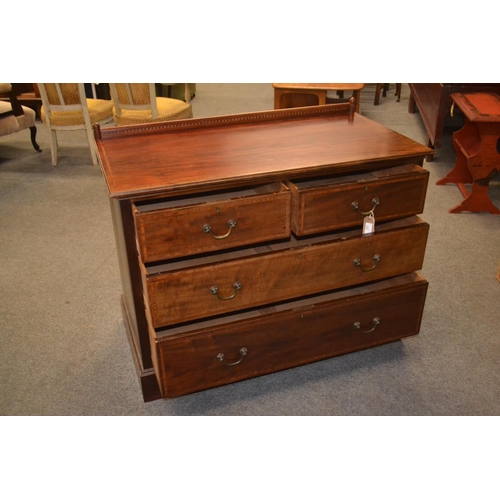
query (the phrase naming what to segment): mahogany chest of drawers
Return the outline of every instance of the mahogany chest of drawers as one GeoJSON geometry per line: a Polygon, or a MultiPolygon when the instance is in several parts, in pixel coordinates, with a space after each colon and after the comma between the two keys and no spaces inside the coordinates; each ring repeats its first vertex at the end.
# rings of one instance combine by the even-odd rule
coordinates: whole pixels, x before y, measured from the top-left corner
{"type": "Polygon", "coordinates": [[[338,104],[105,129],[95,126],[96,145],[109,192],[123,289],[122,310],[145,401],[183,395],[393,341],[419,333],[428,282],[415,272],[422,268],[429,226],[418,217],[424,206],[429,173],[422,168],[424,158],[434,151],[354,112],[354,104],[338,104]],[[364,219],[375,216],[375,231],[362,233],[364,219]]]}

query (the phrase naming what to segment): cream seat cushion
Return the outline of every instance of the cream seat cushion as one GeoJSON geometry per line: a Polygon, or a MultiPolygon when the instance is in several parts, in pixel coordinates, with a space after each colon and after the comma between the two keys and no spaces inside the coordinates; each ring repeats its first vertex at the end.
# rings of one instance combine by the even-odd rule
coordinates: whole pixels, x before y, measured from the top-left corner
{"type": "MultiPolygon", "coordinates": [[[[2,117],[0,115],[0,136],[8,135],[19,131],[25,129],[35,126],[36,115],[34,110],[23,105],[22,107],[24,115],[16,117],[13,114],[8,116],[2,117]]],[[[8,112],[12,110],[11,104],[5,101],[0,101],[0,114],[8,112]]]]}
{"type": "MultiPolygon", "coordinates": [[[[162,121],[192,118],[192,109],[191,105],[176,99],[157,97],[158,117],[155,121],[162,121]]],[[[121,116],[117,116],[114,111],[114,119],[116,124],[123,125],[132,125],[144,123],[148,123],[152,121],[152,114],[150,110],[122,110],[121,116]]]]}
{"type": "MultiPolygon", "coordinates": [[[[107,119],[111,116],[113,107],[112,101],[97,99],[87,99],[87,104],[89,112],[91,123],[96,123],[107,119]]],[[[57,112],[55,111],[50,114],[50,120],[52,125],[59,126],[84,125],[84,119],[81,111],[57,112]]],[[[42,105],[41,112],[41,118],[44,123],[45,121],[45,111],[42,105]]]]}

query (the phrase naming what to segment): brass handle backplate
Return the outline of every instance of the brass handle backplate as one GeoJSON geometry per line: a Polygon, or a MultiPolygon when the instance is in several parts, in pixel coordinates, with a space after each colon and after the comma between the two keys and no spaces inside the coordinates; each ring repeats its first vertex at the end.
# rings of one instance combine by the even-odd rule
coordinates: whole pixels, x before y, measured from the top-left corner
{"type": "Polygon", "coordinates": [[[380,320],[378,317],[374,317],[372,321],[373,326],[371,329],[367,330],[361,330],[361,326],[361,324],[360,322],[356,322],[353,324],[353,328],[357,330],[360,330],[363,332],[361,333],[369,333],[374,331],[376,327],[380,324],[380,320]]]}
{"type": "Polygon", "coordinates": [[[358,211],[361,215],[366,216],[370,214],[373,214],[376,207],[379,203],[379,199],[377,198],[373,198],[372,201],[372,209],[367,212],[363,212],[359,210],[359,205],[357,201],[353,201],[351,204],[351,208],[358,211]]]}
{"type": "Polygon", "coordinates": [[[225,297],[220,296],[219,294],[219,290],[217,286],[213,286],[209,289],[211,294],[216,296],[219,300],[230,300],[234,298],[242,287],[242,284],[239,282],[235,282],[233,285],[234,292],[231,296],[225,297]]]}
{"type": "Polygon", "coordinates": [[[249,350],[245,347],[244,347],[239,350],[240,357],[237,361],[232,363],[228,363],[225,359],[225,357],[224,353],[219,353],[216,357],[217,361],[223,362],[228,366],[234,366],[239,364],[247,354],[249,350]]]}
{"type": "Polygon", "coordinates": [[[375,263],[372,267],[368,268],[365,268],[361,267],[361,259],[357,258],[353,261],[353,264],[361,269],[363,272],[367,272],[373,270],[376,266],[379,261],[380,261],[381,257],[379,254],[375,254],[372,259],[376,262],[375,263]]]}
{"type": "Polygon", "coordinates": [[[218,240],[227,238],[230,234],[233,228],[236,227],[237,223],[236,221],[231,219],[226,223],[229,228],[228,232],[222,235],[216,235],[212,232],[212,228],[209,224],[205,224],[203,227],[203,232],[211,235],[212,237],[213,238],[218,240]]]}

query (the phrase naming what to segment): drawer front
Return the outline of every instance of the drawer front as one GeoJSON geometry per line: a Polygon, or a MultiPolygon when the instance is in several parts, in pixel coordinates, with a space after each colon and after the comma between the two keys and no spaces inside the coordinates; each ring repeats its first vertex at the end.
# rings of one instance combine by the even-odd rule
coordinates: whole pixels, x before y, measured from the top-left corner
{"type": "Polygon", "coordinates": [[[377,222],[390,220],[419,214],[423,212],[429,172],[416,165],[407,165],[352,177],[349,182],[342,182],[339,178],[327,180],[305,183],[288,183],[292,196],[292,231],[299,236],[308,235],[321,232],[362,225],[364,216],[372,209],[377,222]]]}
{"type": "Polygon", "coordinates": [[[428,231],[428,225],[416,217],[417,222],[395,229],[384,231],[367,236],[357,236],[305,246],[188,268],[145,277],[146,285],[154,328],[165,326],[281,301],[416,271],[422,268],[428,231]]]}
{"type": "Polygon", "coordinates": [[[155,371],[164,397],[174,397],[312,362],[394,341],[409,336],[418,334],[427,290],[427,282],[419,277],[416,281],[381,291],[330,301],[310,307],[269,314],[255,318],[192,333],[181,338],[168,338],[156,339],[155,371]]]}
{"type": "Polygon", "coordinates": [[[142,211],[137,207],[135,215],[138,248],[142,261],[146,263],[226,249],[251,244],[285,238],[290,235],[290,218],[291,196],[288,190],[282,184],[275,184],[272,193],[217,200],[213,201],[208,197],[210,201],[183,206],[175,206],[146,211],[142,211]]]}

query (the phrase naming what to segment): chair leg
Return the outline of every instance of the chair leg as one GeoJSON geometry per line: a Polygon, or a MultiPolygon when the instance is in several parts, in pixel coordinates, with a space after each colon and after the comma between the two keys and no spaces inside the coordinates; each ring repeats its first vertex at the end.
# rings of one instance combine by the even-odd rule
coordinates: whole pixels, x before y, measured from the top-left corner
{"type": "Polygon", "coordinates": [[[93,135],[92,130],[89,125],[86,129],[87,138],[89,146],[92,159],[93,165],[97,165],[97,157],[95,149],[93,145],[93,135]]]}
{"type": "Polygon", "coordinates": [[[354,99],[355,97],[356,103],[356,112],[360,113],[360,99],[361,91],[354,91],[353,94],[354,99]]]}
{"type": "Polygon", "coordinates": [[[401,94],[401,89],[402,85],[401,83],[397,83],[396,85],[396,89],[395,96],[397,96],[397,102],[400,102],[401,94]]]}
{"type": "Polygon", "coordinates": [[[97,165],[97,159],[96,152],[91,142],[90,144],[89,142],[90,150],[92,158],[93,165],[97,165]]]}
{"type": "Polygon", "coordinates": [[[56,132],[55,130],[50,130],[50,132],[49,136],[51,149],[52,165],[55,166],[57,165],[57,154],[58,144],[56,132]]]}
{"type": "Polygon", "coordinates": [[[191,100],[191,94],[190,90],[189,85],[188,83],[185,83],[185,102],[189,104],[191,100]]]}
{"type": "MultiPolygon", "coordinates": [[[[389,88],[389,84],[376,84],[375,97],[374,104],[378,106],[380,99],[380,95],[382,91],[382,97],[386,97],[387,92],[389,88]]],[[[400,102],[401,94],[401,87],[402,87],[401,83],[397,83],[396,86],[396,91],[394,95],[397,96],[397,102],[400,102]]]]}
{"type": "Polygon", "coordinates": [[[36,151],[41,153],[42,151],[36,141],[36,137],[37,131],[36,126],[32,126],[31,128],[30,126],[31,141],[33,146],[36,151]]]}
{"type": "Polygon", "coordinates": [[[376,84],[375,96],[374,105],[379,105],[381,91],[384,84],[383,84],[377,83],[379,84],[376,84]]]}

